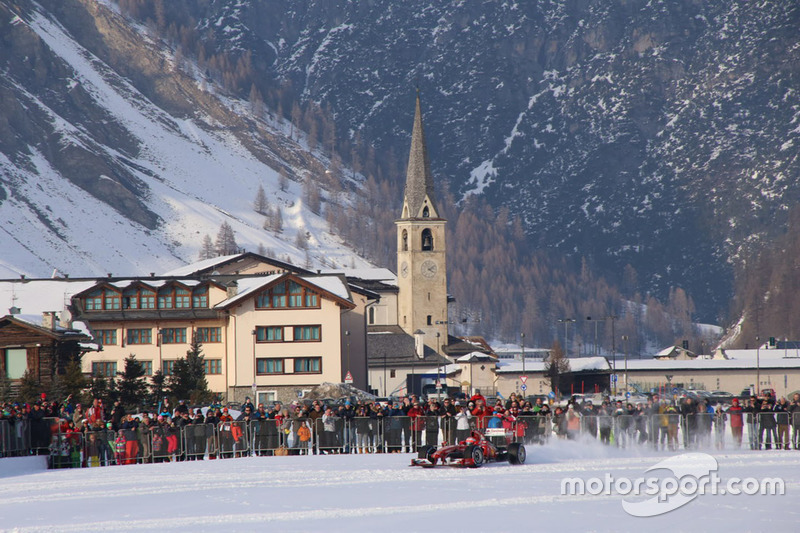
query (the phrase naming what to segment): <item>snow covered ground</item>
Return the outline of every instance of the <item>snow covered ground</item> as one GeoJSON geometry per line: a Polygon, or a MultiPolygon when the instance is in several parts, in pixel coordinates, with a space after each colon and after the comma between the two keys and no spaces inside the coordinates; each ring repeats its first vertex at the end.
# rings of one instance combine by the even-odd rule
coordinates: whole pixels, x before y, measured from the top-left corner
{"type": "Polygon", "coordinates": [[[267,457],[23,473],[10,471],[8,459],[0,459],[0,527],[5,531],[118,531],[141,530],[174,531],[440,531],[736,531],[797,531],[800,520],[797,496],[800,483],[800,451],[712,452],[721,479],[779,477],[785,481],[785,495],[701,495],[676,510],[648,518],[634,517],[625,512],[620,495],[583,496],[561,495],[564,477],[639,477],[669,454],[638,450],[627,451],[559,440],[542,447],[530,447],[526,465],[490,464],[478,469],[409,468],[410,454],[267,457]]]}

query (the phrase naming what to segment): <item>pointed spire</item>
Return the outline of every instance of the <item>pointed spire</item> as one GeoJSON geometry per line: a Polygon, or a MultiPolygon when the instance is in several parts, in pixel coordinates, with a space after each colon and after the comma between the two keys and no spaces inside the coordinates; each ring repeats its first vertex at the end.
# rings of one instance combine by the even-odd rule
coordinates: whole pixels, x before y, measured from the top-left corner
{"type": "Polygon", "coordinates": [[[417,89],[415,114],[410,151],[407,170],[405,194],[405,203],[408,207],[410,218],[418,217],[424,201],[427,196],[432,212],[431,216],[438,216],[438,211],[434,203],[434,184],[430,169],[422,119],[419,89],[417,89]]]}

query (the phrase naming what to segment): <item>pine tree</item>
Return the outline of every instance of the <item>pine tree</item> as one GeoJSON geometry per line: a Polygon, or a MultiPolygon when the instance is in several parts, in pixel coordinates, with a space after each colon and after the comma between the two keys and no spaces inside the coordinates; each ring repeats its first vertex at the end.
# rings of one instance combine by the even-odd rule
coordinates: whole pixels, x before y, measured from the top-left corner
{"type": "Polygon", "coordinates": [[[8,378],[4,372],[0,372],[0,403],[12,400],[11,393],[12,395],[11,382],[8,378]]]}
{"type": "Polygon", "coordinates": [[[203,403],[210,400],[211,396],[205,376],[205,364],[202,352],[202,344],[195,338],[192,342],[185,358],[181,358],[175,361],[173,372],[169,380],[169,391],[176,399],[187,399],[192,403],[203,403]]]}
{"type": "Polygon", "coordinates": [[[156,407],[165,395],[165,387],[167,379],[162,370],[158,369],[153,374],[151,378],[150,392],[149,397],[151,406],[156,407]]]}
{"type": "Polygon", "coordinates": [[[107,403],[109,398],[108,397],[109,387],[107,379],[99,374],[93,377],[92,377],[89,383],[89,393],[91,398],[101,399],[107,403]]]}
{"type": "Polygon", "coordinates": [[[125,360],[124,371],[121,373],[118,386],[119,398],[127,412],[135,411],[143,406],[147,396],[147,387],[144,366],[136,359],[134,354],[130,354],[125,360]]]}
{"type": "Polygon", "coordinates": [[[210,235],[206,234],[204,237],[199,255],[199,260],[204,260],[211,259],[217,256],[216,250],[210,235]]]}
{"type": "Polygon", "coordinates": [[[217,235],[215,246],[216,252],[219,256],[236,254],[239,250],[239,249],[235,239],[235,235],[233,230],[229,223],[225,220],[222,224],[217,235]]]}
{"type": "Polygon", "coordinates": [[[26,370],[22,376],[21,379],[18,392],[18,398],[21,402],[32,403],[41,398],[41,385],[30,370],[26,370]]]}
{"type": "Polygon", "coordinates": [[[254,210],[258,213],[264,215],[268,215],[270,207],[268,199],[263,186],[259,185],[256,196],[254,202],[254,210]]]}
{"type": "Polygon", "coordinates": [[[274,212],[273,217],[272,229],[277,233],[282,233],[283,229],[283,220],[282,211],[280,207],[276,207],[274,212]]]}
{"type": "Polygon", "coordinates": [[[84,390],[87,386],[87,381],[82,371],[81,364],[77,358],[68,362],[66,366],[65,373],[62,378],[64,390],[67,395],[72,395],[76,403],[88,403],[88,398],[85,397],[84,390]]]}

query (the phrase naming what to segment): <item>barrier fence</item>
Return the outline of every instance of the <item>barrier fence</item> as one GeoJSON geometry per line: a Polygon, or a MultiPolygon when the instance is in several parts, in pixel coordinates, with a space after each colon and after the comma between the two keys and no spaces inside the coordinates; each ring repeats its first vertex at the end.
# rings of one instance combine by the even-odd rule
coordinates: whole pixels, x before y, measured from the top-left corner
{"type": "Polygon", "coordinates": [[[722,449],[800,449],[800,413],[762,412],[731,417],[725,414],[691,414],[665,413],[649,415],[521,415],[514,419],[458,420],[453,417],[388,417],[344,419],[333,417],[223,422],[218,424],[162,425],[146,428],[81,432],[68,430],[55,419],[32,421],[21,419],[12,424],[6,420],[0,421],[0,457],[27,455],[49,455],[51,468],[73,468],[156,462],[278,455],[374,453],[398,453],[415,452],[420,446],[438,445],[464,440],[473,429],[491,429],[489,438],[497,445],[519,442],[529,445],[544,444],[553,439],[595,439],[605,445],[621,447],[648,446],[657,450],[670,450],[713,448],[722,449]]]}

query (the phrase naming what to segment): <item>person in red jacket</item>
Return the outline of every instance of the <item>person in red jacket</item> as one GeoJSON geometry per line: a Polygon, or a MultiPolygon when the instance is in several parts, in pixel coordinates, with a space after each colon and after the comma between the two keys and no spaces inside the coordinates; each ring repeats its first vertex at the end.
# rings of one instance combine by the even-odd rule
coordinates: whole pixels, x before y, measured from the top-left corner
{"type": "Polygon", "coordinates": [[[743,419],[743,411],[738,398],[733,398],[732,405],[728,408],[727,412],[731,429],[734,442],[737,448],[740,448],[742,444],[744,420],[743,419]]]}
{"type": "Polygon", "coordinates": [[[412,406],[408,411],[407,415],[410,420],[411,431],[413,436],[413,440],[411,444],[411,451],[414,451],[419,445],[421,441],[421,433],[424,426],[424,420],[425,410],[418,400],[414,400],[412,406]]]}
{"type": "Polygon", "coordinates": [[[472,409],[472,414],[475,419],[476,423],[476,428],[483,431],[486,427],[487,422],[487,418],[492,417],[492,410],[488,409],[485,404],[485,401],[481,399],[483,397],[480,397],[475,400],[475,406],[473,410],[472,409]]]}

